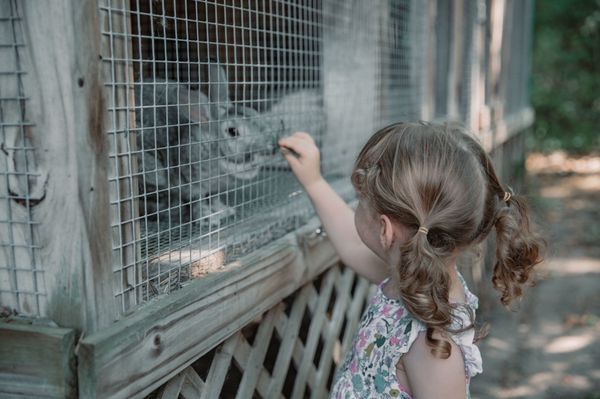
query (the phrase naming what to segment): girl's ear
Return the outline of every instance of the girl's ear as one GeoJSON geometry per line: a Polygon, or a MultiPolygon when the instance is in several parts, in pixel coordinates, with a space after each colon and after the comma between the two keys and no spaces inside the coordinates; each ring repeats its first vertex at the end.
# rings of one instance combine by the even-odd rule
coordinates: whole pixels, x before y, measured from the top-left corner
{"type": "Polygon", "coordinates": [[[397,237],[396,236],[391,219],[386,215],[379,215],[380,227],[380,232],[379,236],[381,245],[384,250],[389,250],[397,237]]]}

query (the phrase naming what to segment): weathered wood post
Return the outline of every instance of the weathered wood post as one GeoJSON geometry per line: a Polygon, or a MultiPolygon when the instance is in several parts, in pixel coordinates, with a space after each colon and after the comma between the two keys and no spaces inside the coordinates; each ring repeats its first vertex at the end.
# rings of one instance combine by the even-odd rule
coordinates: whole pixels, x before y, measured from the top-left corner
{"type": "Polygon", "coordinates": [[[81,333],[89,334],[111,325],[118,315],[112,288],[111,250],[108,177],[108,148],[105,131],[107,116],[101,71],[98,5],[96,1],[63,0],[48,2],[1,0],[0,7],[3,47],[0,59],[0,78],[0,97],[2,113],[2,149],[0,156],[0,211],[6,223],[0,224],[0,241],[5,245],[0,246],[2,297],[2,305],[22,314],[49,319],[46,327],[16,322],[0,324],[0,392],[33,396],[75,396],[74,344],[81,333]],[[32,275],[38,276],[39,307],[28,301],[31,296],[18,294],[32,290],[32,275]],[[29,219],[32,223],[19,223],[20,219],[29,219]],[[20,152],[27,148],[26,158],[20,152]]]}

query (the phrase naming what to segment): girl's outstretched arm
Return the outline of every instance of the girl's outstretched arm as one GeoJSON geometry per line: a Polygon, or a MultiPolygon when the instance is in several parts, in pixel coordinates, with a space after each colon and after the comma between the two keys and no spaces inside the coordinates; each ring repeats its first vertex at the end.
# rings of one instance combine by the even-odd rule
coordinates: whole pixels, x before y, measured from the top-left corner
{"type": "Polygon", "coordinates": [[[320,160],[319,151],[310,135],[303,132],[297,132],[290,136],[279,140],[280,146],[285,147],[294,151],[298,156],[293,155],[284,148],[282,151],[292,170],[306,191],[334,247],[344,264],[350,267],[360,275],[372,282],[379,283],[389,275],[387,264],[363,243],[358,234],[354,222],[354,212],[323,178],[320,173],[320,160]]]}

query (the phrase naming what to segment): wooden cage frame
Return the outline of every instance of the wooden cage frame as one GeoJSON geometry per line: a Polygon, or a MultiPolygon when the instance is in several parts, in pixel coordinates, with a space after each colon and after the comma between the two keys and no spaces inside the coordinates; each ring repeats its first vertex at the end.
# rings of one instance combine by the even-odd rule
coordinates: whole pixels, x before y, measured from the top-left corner
{"type": "MultiPolygon", "coordinates": [[[[242,258],[221,271],[191,282],[172,294],[149,302],[130,315],[120,318],[109,282],[113,282],[108,178],[109,170],[105,127],[108,123],[101,58],[101,21],[96,0],[60,0],[51,4],[26,1],[21,4],[30,64],[23,66],[29,71],[25,78],[28,92],[27,114],[39,133],[30,137],[39,157],[39,167],[50,176],[44,184],[44,200],[31,209],[39,221],[40,254],[46,266],[47,319],[9,317],[0,322],[0,392],[10,397],[144,397],[166,383],[159,394],[164,398],[210,396],[211,382],[222,378],[227,362],[234,358],[247,365],[244,385],[239,397],[251,397],[255,389],[264,396],[280,397],[282,381],[264,372],[260,364],[268,338],[250,346],[239,331],[258,317],[264,317],[256,334],[266,337],[275,331],[289,339],[285,359],[302,366],[302,351],[314,350],[311,345],[294,343],[294,330],[287,328],[298,320],[284,315],[282,300],[299,291],[295,300],[313,309],[319,334],[330,335],[326,351],[334,351],[340,314],[348,314],[347,328],[355,323],[368,292],[367,283],[360,280],[352,296],[347,289],[356,276],[338,268],[339,258],[327,237],[321,233],[319,219],[315,217],[303,227],[242,258]],[[190,364],[219,345],[220,365],[204,380],[190,370],[190,364]],[[328,318],[321,311],[325,298],[314,294],[313,280],[325,272],[323,292],[336,288],[341,303],[328,318]]],[[[450,59],[449,108],[456,110],[461,63],[471,63],[468,127],[480,134],[487,151],[495,150],[497,163],[504,164],[502,146],[520,136],[533,122],[533,111],[529,106],[510,116],[503,111],[507,98],[506,57],[500,57],[511,31],[504,28],[507,16],[515,6],[514,0],[476,1],[477,6],[488,4],[489,24],[477,23],[472,30],[473,49],[470,59],[462,59],[460,46],[453,46],[450,59]],[[489,66],[482,60],[489,55],[489,66]],[[488,55],[484,41],[489,40],[488,55]]],[[[303,366],[304,388],[299,385],[294,397],[301,397],[307,385],[316,398],[328,389],[323,382],[337,360],[328,352],[329,360],[320,367],[303,366]]],[[[433,116],[427,105],[433,95],[432,70],[424,75],[423,120],[433,116]]],[[[470,2],[466,0],[452,2],[458,16],[470,2]]],[[[522,139],[510,151],[524,152],[522,139]]],[[[481,263],[475,281],[487,274],[481,263]]],[[[426,2],[430,13],[435,1],[426,2]]],[[[343,338],[340,345],[346,347],[349,338],[343,338]]],[[[429,61],[434,56],[429,50],[425,55],[429,61]]],[[[21,262],[31,261],[24,252],[21,262]]],[[[0,18],[10,18],[3,9],[0,18]]],[[[8,188],[0,182],[1,191],[8,188]]],[[[0,76],[1,92],[4,77],[0,76]]]]}

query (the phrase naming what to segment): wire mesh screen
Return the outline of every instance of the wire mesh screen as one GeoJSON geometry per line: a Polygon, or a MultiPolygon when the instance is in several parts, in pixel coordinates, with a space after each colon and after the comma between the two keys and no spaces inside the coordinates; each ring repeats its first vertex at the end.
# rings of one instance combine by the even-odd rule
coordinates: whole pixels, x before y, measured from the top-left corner
{"type": "Polygon", "coordinates": [[[528,86],[530,62],[529,55],[531,51],[531,34],[532,2],[528,0],[526,1],[513,1],[507,1],[507,18],[505,18],[505,39],[503,52],[506,64],[505,71],[506,74],[503,83],[506,84],[506,100],[505,111],[507,115],[514,114],[528,106],[528,96],[529,88],[528,86]]]}
{"type": "Polygon", "coordinates": [[[434,95],[433,114],[435,118],[442,118],[446,116],[448,112],[448,72],[450,67],[451,55],[451,45],[453,38],[453,9],[451,1],[447,0],[436,0],[435,19],[435,44],[436,44],[434,60],[435,70],[434,95]]]}
{"type": "Polygon", "coordinates": [[[459,39],[462,43],[462,49],[461,56],[462,60],[461,71],[461,77],[458,92],[458,113],[462,122],[467,122],[470,118],[471,96],[472,91],[471,82],[471,76],[473,64],[473,30],[476,23],[478,23],[478,9],[484,5],[478,0],[474,0],[465,2],[463,8],[463,22],[462,37],[459,39]]]}
{"type": "Polygon", "coordinates": [[[420,91],[417,65],[411,55],[425,26],[412,16],[415,12],[412,1],[386,0],[374,2],[330,0],[276,1],[135,1],[103,0],[101,4],[103,60],[109,111],[112,123],[108,131],[112,148],[111,204],[113,217],[114,290],[125,312],[156,295],[172,291],[191,278],[202,276],[299,227],[314,215],[313,208],[279,152],[276,139],[302,130],[311,133],[321,151],[323,175],[347,201],[354,196],[348,177],[357,152],[374,130],[393,120],[419,117],[420,91]]]}
{"type": "Polygon", "coordinates": [[[45,290],[42,267],[38,252],[39,246],[36,241],[37,224],[32,215],[32,209],[43,197],[40,188],[44,184],[38,184],[42,179],[36,168],[31,131],[33,125],[26,114],[25,105],[29,100],[24,89],[23,78],[29,68],[26,45],[24,41],[22,12],[18,1],[1,0],[0,5],[0,133],[1,137],[0,166],[0,305],[6,311],[38,316],[43,315],[45,308],[45,290]]]}
{"type": "MultiPolygon", "coordinates": [[[[377,123],[386,125],[402,119],[414,119],[420,115],[420,107],[423,94],[419,67],[422,63],[422,53],[415,44],[424,42],[424,22],[426,15],[421,3],[404,0],[393,0],[386,4],[387,9],[383,10],[382,19],[378,24],[381,30],[380,39],[372,44],[381,51],[381,70],[377,84],[377,90],[380,94],[381,100],[377,105],[378,118],[377,123]]],[[[371,135],[367,132],[360,132],[367,136],[371,135]]]]}

